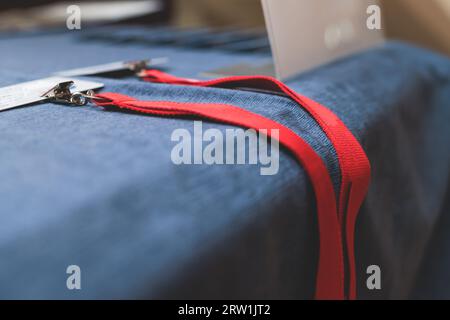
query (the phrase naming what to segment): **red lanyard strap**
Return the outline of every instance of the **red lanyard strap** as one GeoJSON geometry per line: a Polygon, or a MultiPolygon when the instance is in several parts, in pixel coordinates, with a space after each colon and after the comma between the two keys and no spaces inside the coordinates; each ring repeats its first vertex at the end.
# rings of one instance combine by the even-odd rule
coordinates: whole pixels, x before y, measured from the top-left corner
{"type": "Polygon", "coordinates": [[[310,99],[295,92],[281,82],[271,77],[259,76],[240,76],[204,81],[175,77],[156,70],[145,70],[139,75],[145,80],[151,82],[181,84],[186,85],[231,88],[243,88],[270,91],[288,96],[308,112],[315,120],[325,133],[335,148],[339,162],[341,177],[339,196],[339,219],[346,242],[349,281],[348,294],[350,299],[356,299],[356,273],[354,247],[354,231],[358,212],[367,193],[370,181],[370,163],[364,151],[352,133],[336,115],[324,106],[310,99]]]}
{"type": "Polygon", "coordinates": [[[96,96],[102,99],[94,100],[97,105],[107,107],[116,107],[137,112],[162,116],[173,116],[190,115],[214,121],[257,130],[266,129],[270,138],[272,129],[279,129],[278,141],[285,147],[290,150],[305,170],[309,177],[313,187],[317,204],[320,245],[318,270],[316,282],[316,299],[344,299],[344,281],[343,277],[344,269],[343,253],[341,233],[337,212],[335,195],[331,178],[322,159],[305,141],[290,129],[272,120],[232,105],[212,103],[186,103],[163,101],[141,101],[128,96],[112,93],[103,93],[96,96]]]}

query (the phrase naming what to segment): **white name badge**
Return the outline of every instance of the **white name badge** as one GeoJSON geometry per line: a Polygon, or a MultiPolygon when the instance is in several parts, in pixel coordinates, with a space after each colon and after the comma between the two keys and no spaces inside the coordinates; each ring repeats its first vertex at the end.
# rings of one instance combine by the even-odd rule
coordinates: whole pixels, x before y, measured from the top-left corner
{"type": "Polygon", "coordinates": [[[89,76],[102,74],[128,70],[132,72],[138,72],[143,69],[146,69],[164,64],[168,62],[168,58],[164,57],[155,58],[142,60],[124,61],[120,61],[97,65],[84,67],[61,71],[54,74],[60,76],[66,77],[83,76],[89,76]]]}
{"type": "Polygon", "coordinates": [[[0,111],[2,111],[30,104],[49,100],[49,98],[43,95],[47,92],[60,83],[73,81],[72,90],[75,92],[85,92],[89,90],[95,90],[103,87],[102,83],[62,77],[50,77],[32,81],[25,82],[10,86],[0,88],[0,111]]]}

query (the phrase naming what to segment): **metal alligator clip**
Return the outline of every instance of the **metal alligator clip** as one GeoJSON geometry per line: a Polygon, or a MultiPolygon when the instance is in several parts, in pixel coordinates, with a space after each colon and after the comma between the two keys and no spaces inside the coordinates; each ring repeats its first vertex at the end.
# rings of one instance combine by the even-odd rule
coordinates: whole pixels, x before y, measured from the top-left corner
{"type": "Polygon", "coordinates": [[[85,92],[86,93],[80,92],[71,92],[70,88],[74,85],[74,81],[65,81],[59,83],[41,96],[47,98],[50,100],[59,103],[81,106],[86,105],[88,101],[93,100],[101,100],[101,98],[96,97],[94,91],[90,89],[85,92]]]}
{"type": "Polygon", "coordinates": [[[126,67],[131,71],[137,74],[138,74],[142,71],[148,68],[150,60],[146,59],[148,60],[141,60],[125,62],[124,65],[126,67]]]}
{"type": "Polygon", "coordinates": [[[124,63],[124,66],[128,68],[131,71],[138,76],[141,76],[142,72],[152,67],[152,66],[156,66],[167,63],[168,59],[164,57],[160,57],[162,58],[156,58],[144,60],[129,61],[124,63]]]}

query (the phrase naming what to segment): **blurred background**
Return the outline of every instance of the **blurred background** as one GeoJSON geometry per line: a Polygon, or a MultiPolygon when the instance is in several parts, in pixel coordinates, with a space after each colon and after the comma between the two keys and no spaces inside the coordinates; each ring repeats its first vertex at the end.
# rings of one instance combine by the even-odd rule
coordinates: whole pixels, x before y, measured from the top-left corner
{"type": "MultiPolygon", "coordinates": [[[[128,24],[167,25],[183,28],[197,28],[206,27],[222,29],[239,29],[264,30],[264,21],[260,0],[152,0],[130,1],[85,1],[18,0],[11,2],[1,1],[0,6],[0,30],[27,30],[45,27],[64,26],[67,16],[66,10],[69,5],[76,4],[82,8],[83,24],[111,24],[124,23],[128,24]]],[[[409,41],[441,52],[450,55],[450,0],[380,0],[383,12],[383,28],[387,37],[409,41]]]]}

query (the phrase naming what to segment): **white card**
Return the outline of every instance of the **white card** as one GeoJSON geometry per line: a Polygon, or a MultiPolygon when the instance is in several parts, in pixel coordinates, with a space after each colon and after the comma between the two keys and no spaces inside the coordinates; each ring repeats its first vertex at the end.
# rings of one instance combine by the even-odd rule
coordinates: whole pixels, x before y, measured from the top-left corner
{"type": "Polygon", "coordinates": [[[10,86],[0,88],[0,111],[2,111],[29,104],[48,100],[48,98],[41,96],[58,84],[62,82],[73,81],[72,92],[84,92],[88,90],[95,90],[103,87],[103,83],[60,77],[50,77],[32,81],[25,82],[10,86]]]}
{"type": "Polygon", "coordinates": [[[127,70],[133,71],[134,67],[143,67],[148,68],[167,63],[168,59],[164,57],[159,57],[161,58],[156,58],[143,60],[125,61],[120,61],[97,65],[78,68],[62,71],[55,73],[55,75],[67,77],[78,76],[84,76],[101,74],[120,71],[127,70]]]}

